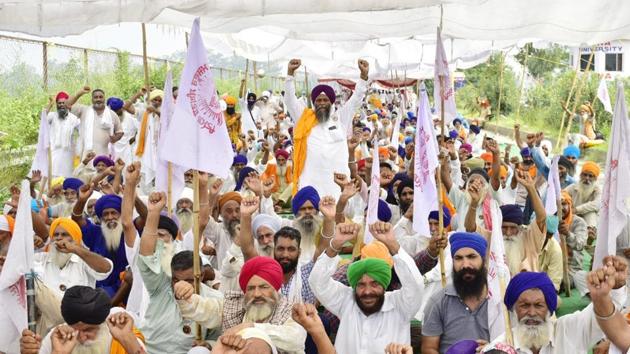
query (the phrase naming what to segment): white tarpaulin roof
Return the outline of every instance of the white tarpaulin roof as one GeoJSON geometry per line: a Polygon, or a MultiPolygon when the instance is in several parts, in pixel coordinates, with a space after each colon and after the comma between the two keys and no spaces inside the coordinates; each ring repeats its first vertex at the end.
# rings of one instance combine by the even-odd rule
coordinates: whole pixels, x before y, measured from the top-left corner
{"type": "Polygon", "coordinates": [[[447,57],[460,68],[470,67],[484,61],[492,51],[501,50],[528,39],[573,45],[592,44],[610,40],[630,38],[630,17],[619,14],[630,14],[630,1],[620,0],[405,0],[304,0],[300,1],[290,0],[111,0],[0,0],[0,30],[26,33],[41,36],[61,36],[80,33],[97,26],[125,22],[143,22],[172,26],[187,31],[195,17],[200,17],[207,47],[225,54],[237,54],[256,61],[285,60],[296,56],[302,58],[311,72],[320,75],[354,76],[357,72],[356,59],[361,56],[371,62],[375,74],[384,75],[393,68],[407,73],[407,77],[423,77],[432,71],[436,27],[442,22],[447,57]]]}

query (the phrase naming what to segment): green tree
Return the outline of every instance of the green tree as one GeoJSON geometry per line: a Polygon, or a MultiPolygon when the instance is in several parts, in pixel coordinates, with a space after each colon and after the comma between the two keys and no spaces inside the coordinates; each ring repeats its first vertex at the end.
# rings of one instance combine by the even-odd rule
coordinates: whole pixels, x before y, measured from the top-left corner
{"type": "Polygon", "coordinates": [[[525,60],[527,55],[527,61],[526,65],[529,72],[534,78],[538,79],[551,74],[557,70],[562,71],[568,68],[569,54],[566,47],[554,44],[550,48],[540,49],[534,48],[533,43],[527,43],[515,57],[521,65],[525,65],[525,60]]]}

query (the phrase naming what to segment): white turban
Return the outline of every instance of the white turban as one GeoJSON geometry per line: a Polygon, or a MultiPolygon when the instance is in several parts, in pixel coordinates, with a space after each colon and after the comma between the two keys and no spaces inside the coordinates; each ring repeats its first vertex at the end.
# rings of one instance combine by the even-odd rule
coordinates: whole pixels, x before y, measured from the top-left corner
{"type": "Polygon", "coordinates": [[[281,227],[280,220],[276,217],[265,214],[258,214],[252,221],[252,231],[255,236],[257,231],[260,227],[264,226],[270,228],[275,234],[281,227]]]}

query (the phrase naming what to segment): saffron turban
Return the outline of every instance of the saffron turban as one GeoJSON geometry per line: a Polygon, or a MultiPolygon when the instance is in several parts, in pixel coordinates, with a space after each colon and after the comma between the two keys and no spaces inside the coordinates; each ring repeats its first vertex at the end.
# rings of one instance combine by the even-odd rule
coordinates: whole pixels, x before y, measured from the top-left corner
{"type": "Polygon", "coordinates": [[[225,99],[226,104],[228,105],[232,105],[232,106],[236,105],[237,101],[235,97],[231,96],[227,96],[225,99]]]}
{"type": "Polygon", "coordinates": [[[306,201],[310,201],[315,209],[319,211],[319,207],[320,197],[317,191],[314,187],[310,186],[306,186],[301,189],[297,192],[293,198],[292,203],[292,210],[294,215],[297,216],[299,209],[304,205],[306,201]]]}
{"type": "Polygon", "coordinates": [[[314,104],[316,100],[316,99],[319,95],[324,94],[327,96],[331,103],[332,104],[334,104],[336,97],[336,95],[333,88],[330,86],[323,84],[321,84],[316,86],[312,89],[311,96],[311,100],[314,104]]]}
{"type": "Polygon", "coordinates": [[[487,242],[482,236],[477,233],[457,232],[450,236],[449,241],[451,244],[451,256],[453,257],[459,249],[464,248],[473,248],[483,259],[486,256],[487,242]]]}
{"type": "Polygon", "coordinates": [[[475,125],[470,125],[470,131],[474,133],[475,134],[479,134],[481,129],[479,126],[475,125]]]}
{"type": "Polygon", "coordinates": [[[235,187],[235,191],[240,191],[242,187],[245,180],[251,172],[257,173],[257,172],[254,168],[247,166],[240,170],[238,179],[237,183],[235,187]]]}
{"type": "Polygon", "coordinates": [[[573,145],[568,145],[563,151],[563,155],[566,157],[573,157],[577,159],[580,157],[581,153],[580,154],[580,150],[577,146],[573,145]]]}
{"type": "Polygon", "coordinates": [[[158,226],[158,230],[159,229],[167,230],[171,235],[174,240],[177,237],[179,229],[175,221],[167,216],[163,215],[160,215],[158,226]]]}
{"type": "MultiPolygon", "coordinates": [[[[451,218],[450,210],[445,206],[443,206],[443,221],[444,227],[446,227],[450,226],[451,218]]],[[[438,210],[434,210],[429,213],[428,219],[431,220],[439,220],[439,217],[438,210]]]]}
{"type": "Polygon", "coordinates": [[[377,218],[382,222],[388,222],[391,220],[392,214],[391,210],[387,202],[383,201],[384,200],[379,199],[378,203],[377,218]]]}
{"type": "Polygon", "coordinates": [[[384,146],[380,146],[378,150],[378,155],[381,156],[386,157],[384,158],[389,158],[390,153],[388,148],[384,146]]]}
{"type": "Polygon", "coordinates": [[[12,233],[14,229],[15,223],[14,219],[10,216],[6,215],[0,215],[0,231],[6,231],[12,233]]]}
{"type": "Polygon", "coordinates": [[[61,227],[66,230],[69,235],[71,236],[75,243],[80,244],[82,243],[82,232],[80,226],[73,220],[69,218],[56,218],[52,223],[49,230],[49,236],[52,241],[55,232],[58,227],[61,227]]]}
{"type": "Polygon", "coordinates": [[[232,191],[222,195],[219,199],[219,209],[222,209],[225,204],[230,201],[234,201],[240,204],[242,200],[241,196],[238,192],[232,191]]]}
{"type": "Polygon", "coordinates": [[[95,167],[101,162],[105,164],[108,167],[114,166],[114,161],[107,156],[103,155],[99,155],[101,156],[97,156],[93,161],[93,166],[95,167]]]}
{"type": "Polygon", "coordinates": [[[66,101],[69,97],[68,93],[63,91],[61,91],[56,95],[55,100],[55,102],[57,102],[61,99],[66,99],[66,101]]]}
{"type": "Polygon", "coordinates": [[[117,97],[111,97],[107,99],[106,103],[109,108],[114,111],[118,111],[120,109],[124,106],[124,101],[121,99],[117,97]]]}
{"type": "Polygon", "coordinates": [[[279,263],[273,258],[261,256],[257,256],[250,259],[244,263],[239,276],[239,284],[242,291],[246,294],[247,285],[252,277],[256,275],[268,282],[277,292],[280,288],[283,281],[283,270],[279,263]]]}
{"type": "Polygon", "coordinates": [[[557,307],[557,295],[553,283],[547,274],[543,272],[521,272],[514,276],[510,281],[506,289],[504,303],[510,311],[518,299],[523,292],[530,289],[537,289],[541,290],[545,298],[546,304],[550,312],[553,313],[557,307]]]}
{"type": "Polygon", "coordinates": [[[163,90],[155,89],[151,91],[149,95],[149,100],[151,100],[155,99],[159,97],[159,98],[163,98],[164,94],[163,90]]]}
{"type": "Polygon", "coordinates": [[[260,227],[267,227],[272,230],[274,234],[281,228],[280,220],[276,217],[270,215],[264,214],[259,214],[253,218],[252,223],[252,231],[255,235],[260,227]]]}
{"type": "Polygon", "coordinates": [[[587,172],[587,173],[591,173],[593,175],[597,178],[600,174],[601,171],[599,166],[594,162],[590,161],[586,161],[582,167],[582,173],[587,172]]]}
{"type": "Polygon", "coordinates": [[[114,209],[120,213],[121,211],[122,197],[115,195],[108,194],[104,195],[96,201],[94,208],[95,212],[99,219],[101,219],[104,211],[107,209],[114,209]]]}
{"type": "Polygon", "coordinates": [[[460,146],[460,149],[462,149],[466,150],[469,154],[472,153],[473,149],[472,145],[468,144],[469,143],[465,143],[460,146]]]}
{"type": "Polygon", "coordinates": [[[377,258],[366,258],[351,264],[348,268],[347,272],[348,282],[354,290],[362,276],[367,274],[371,278],[380,284],[385,290],[389,285],[392,277],[390,265],[385,260],[377,258]]]}
{"type": "Polygon", "coordinates": [[[236,155],[233,160],[233,166],[236,164],[242,164],[246,165],[248,162],[248,160],[246,156],[244,155],[236,155]]]}
{"type": "Polygon", "coordinates": [[[391,268],[393,265],[393,259],[390,253],[388,248],[380,241],[374,240],[368,244],[363,246],[360,251],[361,259],[375,258],[384,260],[391,268]]]}
{"type": "Polygon", "coordinates": [[[446,350],[445,354],[475,354],[479,344],[474,340],[466,339],[468,340],[461,340],[457,342],[452,345],[446,350]]]}
{"type": "Polygon", "coordinates": [[[480,158],[484,161],[487,162],[493,162],[493,157],[492,153],[486,152],[482,154],[481,154],[480,158]]]}
{"type": "Polygon", "coordinates": [[[68,325],[72,325],[81,322],[94,325],[99,325],[103,323],[109,315],[111,307],[111,300],[105,291],[99,288],[95,289],[87,286],[73,286],[66,290],[61,301],[61,314],[64,320],[68,325]]]}
{"type": "Polygon", "coordinates": [[[275,157],[277,158],[281,156],[285,159],[285,160],[289,158],[289,154],[286,150],[280,149],[278,149],[275,153],[275,157]]]}
{"type": "Polygon", "coordinates": [[[524,216],[523,212],[519,206],[515,204],[507,204],[500,207],[502,215],[503,222],[507,222],[514,223],[518,225],[522,225],[524,216]]]}
{"type": "Polygon", "coordinates": [[[74,178],[66,178],[63,183],[62,187],[64,190],[69,189],[75,190],[78,194],[78,192],[83,183],[80,179],[74,178]]]}

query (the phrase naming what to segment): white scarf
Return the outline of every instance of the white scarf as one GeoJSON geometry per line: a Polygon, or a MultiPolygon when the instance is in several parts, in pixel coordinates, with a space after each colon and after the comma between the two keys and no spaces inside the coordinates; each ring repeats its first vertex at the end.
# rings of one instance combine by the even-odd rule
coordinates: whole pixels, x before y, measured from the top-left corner
{"type": "MultiPolygon", "coordinates": [[[[94,126],[96,117],[96,113],[93,107],[89,107],[85,119],[85,123],[83,131],[83,152],[88,151],[93,149],[93,140],[94,126]]],[[[100,121],[101,128],[110,130],[110,136],[113,135],[113,130],[114,128],[110,110],[106,105],[101,117],[101,123],[100,121]]]]}
{"type": "Polygon", "coordinates": [[[71,146],[72,138],[73,131],[77,125],[77,118],[72,114],[69,111],[67,115],[64,119],[59,118],[58,112],[52,112],[52,118],[50,124],[51,143],[53,149],[61,148],[66,149],[71,146]]]}
{"type": "Polygon", "coordinates": [[[290,281],[288,294],[287,299],[292,303],[303,303],[302,294],[302,286],[301,265],[295,269],[296,270],[290,281]]]}

